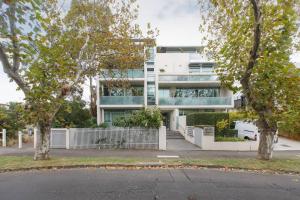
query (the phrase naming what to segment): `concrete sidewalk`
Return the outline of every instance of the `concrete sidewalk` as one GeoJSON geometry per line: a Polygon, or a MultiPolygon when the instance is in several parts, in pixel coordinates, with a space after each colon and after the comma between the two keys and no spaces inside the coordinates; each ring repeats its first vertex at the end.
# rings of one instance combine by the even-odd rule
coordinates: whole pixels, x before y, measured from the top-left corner
{"type": "MultiPolygon", "coordinates": [[[[158,155],[178,156],[181,158],[189,159],[206,158],[255,158],[258,152],[250,152],[228,151],[209,151],[201,150],[194,145],[190,144],[186,140],[182,148],[171,148],[179,142],[176,140],[172,140],[170,143],[168,139],[169,147],[167,151],[149,150],[120,149],[72,149],[68,150],[64,149],[51,149],[50,154],[51,156],[68,157],[125,157],[148,158],[157,158],[158,155]],[[190,146],[185,146],[187,142],[190,146]]],[[[300,158],[300,141],[295,141],[280,137],[278,142],[275,146],[274,158],[300,158]]],[[[34,153],[33,144],[23,144],[23,148],[19,150],[17,146],[4,148],[0,146],[0,156],[32,156],[34,153]]]]}
{"type": "Polygon", "coordinates": [[[300,150],[300,141],[297,141],[289,139],[283,137],[279,137],[278,141],[279,142],[275,144],[274,149],[276,151],[288,151],[293,150],[291,151],[300,150]]]}
{"type": "MultiPolygon", "coordinates": [[[[226,151],[204,151],[200,150],[196,151],[195,150],[187,151],[174,151],[142,150],[136,150],[118,149],[114,150],[102,149],[74,149],[70,150],[62,149],[51,149],[50,154],[51,156],[68,157],[125,157],[148,158],[155,158],[159,155],[180,156],[178,157],[186,159],[209,158],[255,158],[257,153],[255,152],[248,152],[226,151]]],[[[34,149],[30,147],[25,147],[22,149],[8,147],[4,148],[0,147],[0,156],[32,156],[34,153],[34,149]]],[[[274,158],[300,158],[300,151],[278,151],[274,153],[274,158]]]]}

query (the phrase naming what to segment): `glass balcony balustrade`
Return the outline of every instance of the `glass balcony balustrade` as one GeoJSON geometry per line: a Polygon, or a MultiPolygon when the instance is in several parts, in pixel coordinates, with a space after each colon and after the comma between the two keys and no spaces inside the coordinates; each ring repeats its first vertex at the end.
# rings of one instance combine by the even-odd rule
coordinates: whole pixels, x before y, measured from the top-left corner
{"type": "Polygon", "coordinates": [[[159,100],[159,105],[182,105],[186,106],[193,105],[231,105],[231,97],[160,97],[159,100]]]}
{"type": "Polygon", "coordinates": [[[218,76],[216,75],[159,75],[159,81],[184,81],[190,82],[197,81],[218,81],[218,76]]]}
{"type": "Polygon", "coordinates": [[[100,99],[100,105],[143,105],[144,103],[144,97],[142,96],[101,96],[100,99]]]}
{"type": "Polygon", "coordinates": [[[100,78],[107,78],[105,79],[114,78],[144,78],[144,70],[142,69],[130,69],[128,70],[123,70],[125,71],[119,70],[105,70],[100,74],[100,78]]]}

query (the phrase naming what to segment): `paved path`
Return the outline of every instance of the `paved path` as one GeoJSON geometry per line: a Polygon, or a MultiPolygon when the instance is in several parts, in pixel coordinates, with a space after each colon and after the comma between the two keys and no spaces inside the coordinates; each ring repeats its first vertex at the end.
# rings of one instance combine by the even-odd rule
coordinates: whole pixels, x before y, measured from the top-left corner
{"type": "MultiPolygon", "coordinates": [[[[50,154],[54,156],[79,157],[83,156],[84,157],[125,157],[151,158],[155,158],[159,155],[176,155],[182,158],[211,158],[215,157],[222,158],[255,158],[257,153],[255,152],[249,152],[227,151],[206,151],[200,150],[194,145],[184,141],[184,144],[180,144],[182,148],[178,149],[174,148],[176,144],[177,145],[183,141],[177,141],[174,139],[170,143],[168,139],[168,151],[148,150],[128,150],[122,149],[118,150],[80,149],[73,150],[57,149],[51,149],[50,154]]],[[[297,148],[300,143],[299,141],[290,140],[283,138],[279,138],[279,143],[275,146],[274,158],[300,158],[300,148],[297,148]],[[291,146],[286,148],[286,145],[291,146]]],[[[21,156],[25,155],[32,156],[34,153],[34,149],[32,148],[33,144],[24,144],[22,149],[18,149],[17,147],[5,147],[7,148],[0,147],[0,155],[15,156],[21,156]]]]}
{"type": "Polygon", "coordinates": [[[167,150],[180,151],[188,151],[201,150],[200,148],[193,144],[189,142],[184,139],[167,139],[167,150]]]}
{"type": "Polygon", "coordinates": [[[300,200],[300,176],[274,175],[247,173],[249,172],[227,172],[215,170],[117,170],[92,169],[71,169],[73,170],[38,171],[7,173],[0,174],[0,188],[1,200],[73,200],[119,200],[132,200],[136,199],[151,200],[158,200],[162,199],[171,200],[227,200],[231,199],[240,200],[300,200]]]}
{"type": "Polygon", "coordinates": [[[276,151],[283,151],[296,150],[300,150],[300,141],[291,140],[283,137],[279,137],[277,145],[276,143],[274,149],[276,151]]]}

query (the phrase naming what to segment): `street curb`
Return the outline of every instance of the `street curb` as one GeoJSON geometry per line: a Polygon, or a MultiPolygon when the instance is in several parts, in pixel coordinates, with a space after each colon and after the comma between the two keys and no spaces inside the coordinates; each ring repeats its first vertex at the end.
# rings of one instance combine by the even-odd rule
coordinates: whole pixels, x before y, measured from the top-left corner
{"type": "Polygon", "coordinates": [[[36,170],[51,170],[68,169],[93,168],[98,169],[96,168],[103,169],[118,169],[137,170],[141,170],[145,169],[149,170],[166,169],[218,169],[226,171],[224,172],[231,171],[242,171],[240,170],[251,172],[260,173],[279,174],[296,175],[300,175],[300,172],[281,170],[257,169],[244,168],[240,167],[230,167],[219,165],[210,165],[188,164],[98,164],[92,165],[94,164],[89,164],[85,165],[81,164],[79,165],[59,165],[35,167],[30,167],[14,169],[4,169],[0,170],[0,173],[13,172],[31,171],[36,170]]]}

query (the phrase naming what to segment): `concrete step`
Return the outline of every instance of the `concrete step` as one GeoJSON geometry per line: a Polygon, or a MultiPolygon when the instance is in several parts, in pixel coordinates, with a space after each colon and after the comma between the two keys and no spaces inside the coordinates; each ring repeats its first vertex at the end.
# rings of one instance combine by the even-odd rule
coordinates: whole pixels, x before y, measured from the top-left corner
{"type": "Polygon", "coordinates": [[[166,134],[167,139],[184,139],[184,138],[181,134],[180,132],[176,131],[167,131],[166,134]]]}
{"type": "Polygon", "coordinates": [[[177,139],[184,140],[184,137],[167,137],[167,141],[169,139],[177,139]]]}

